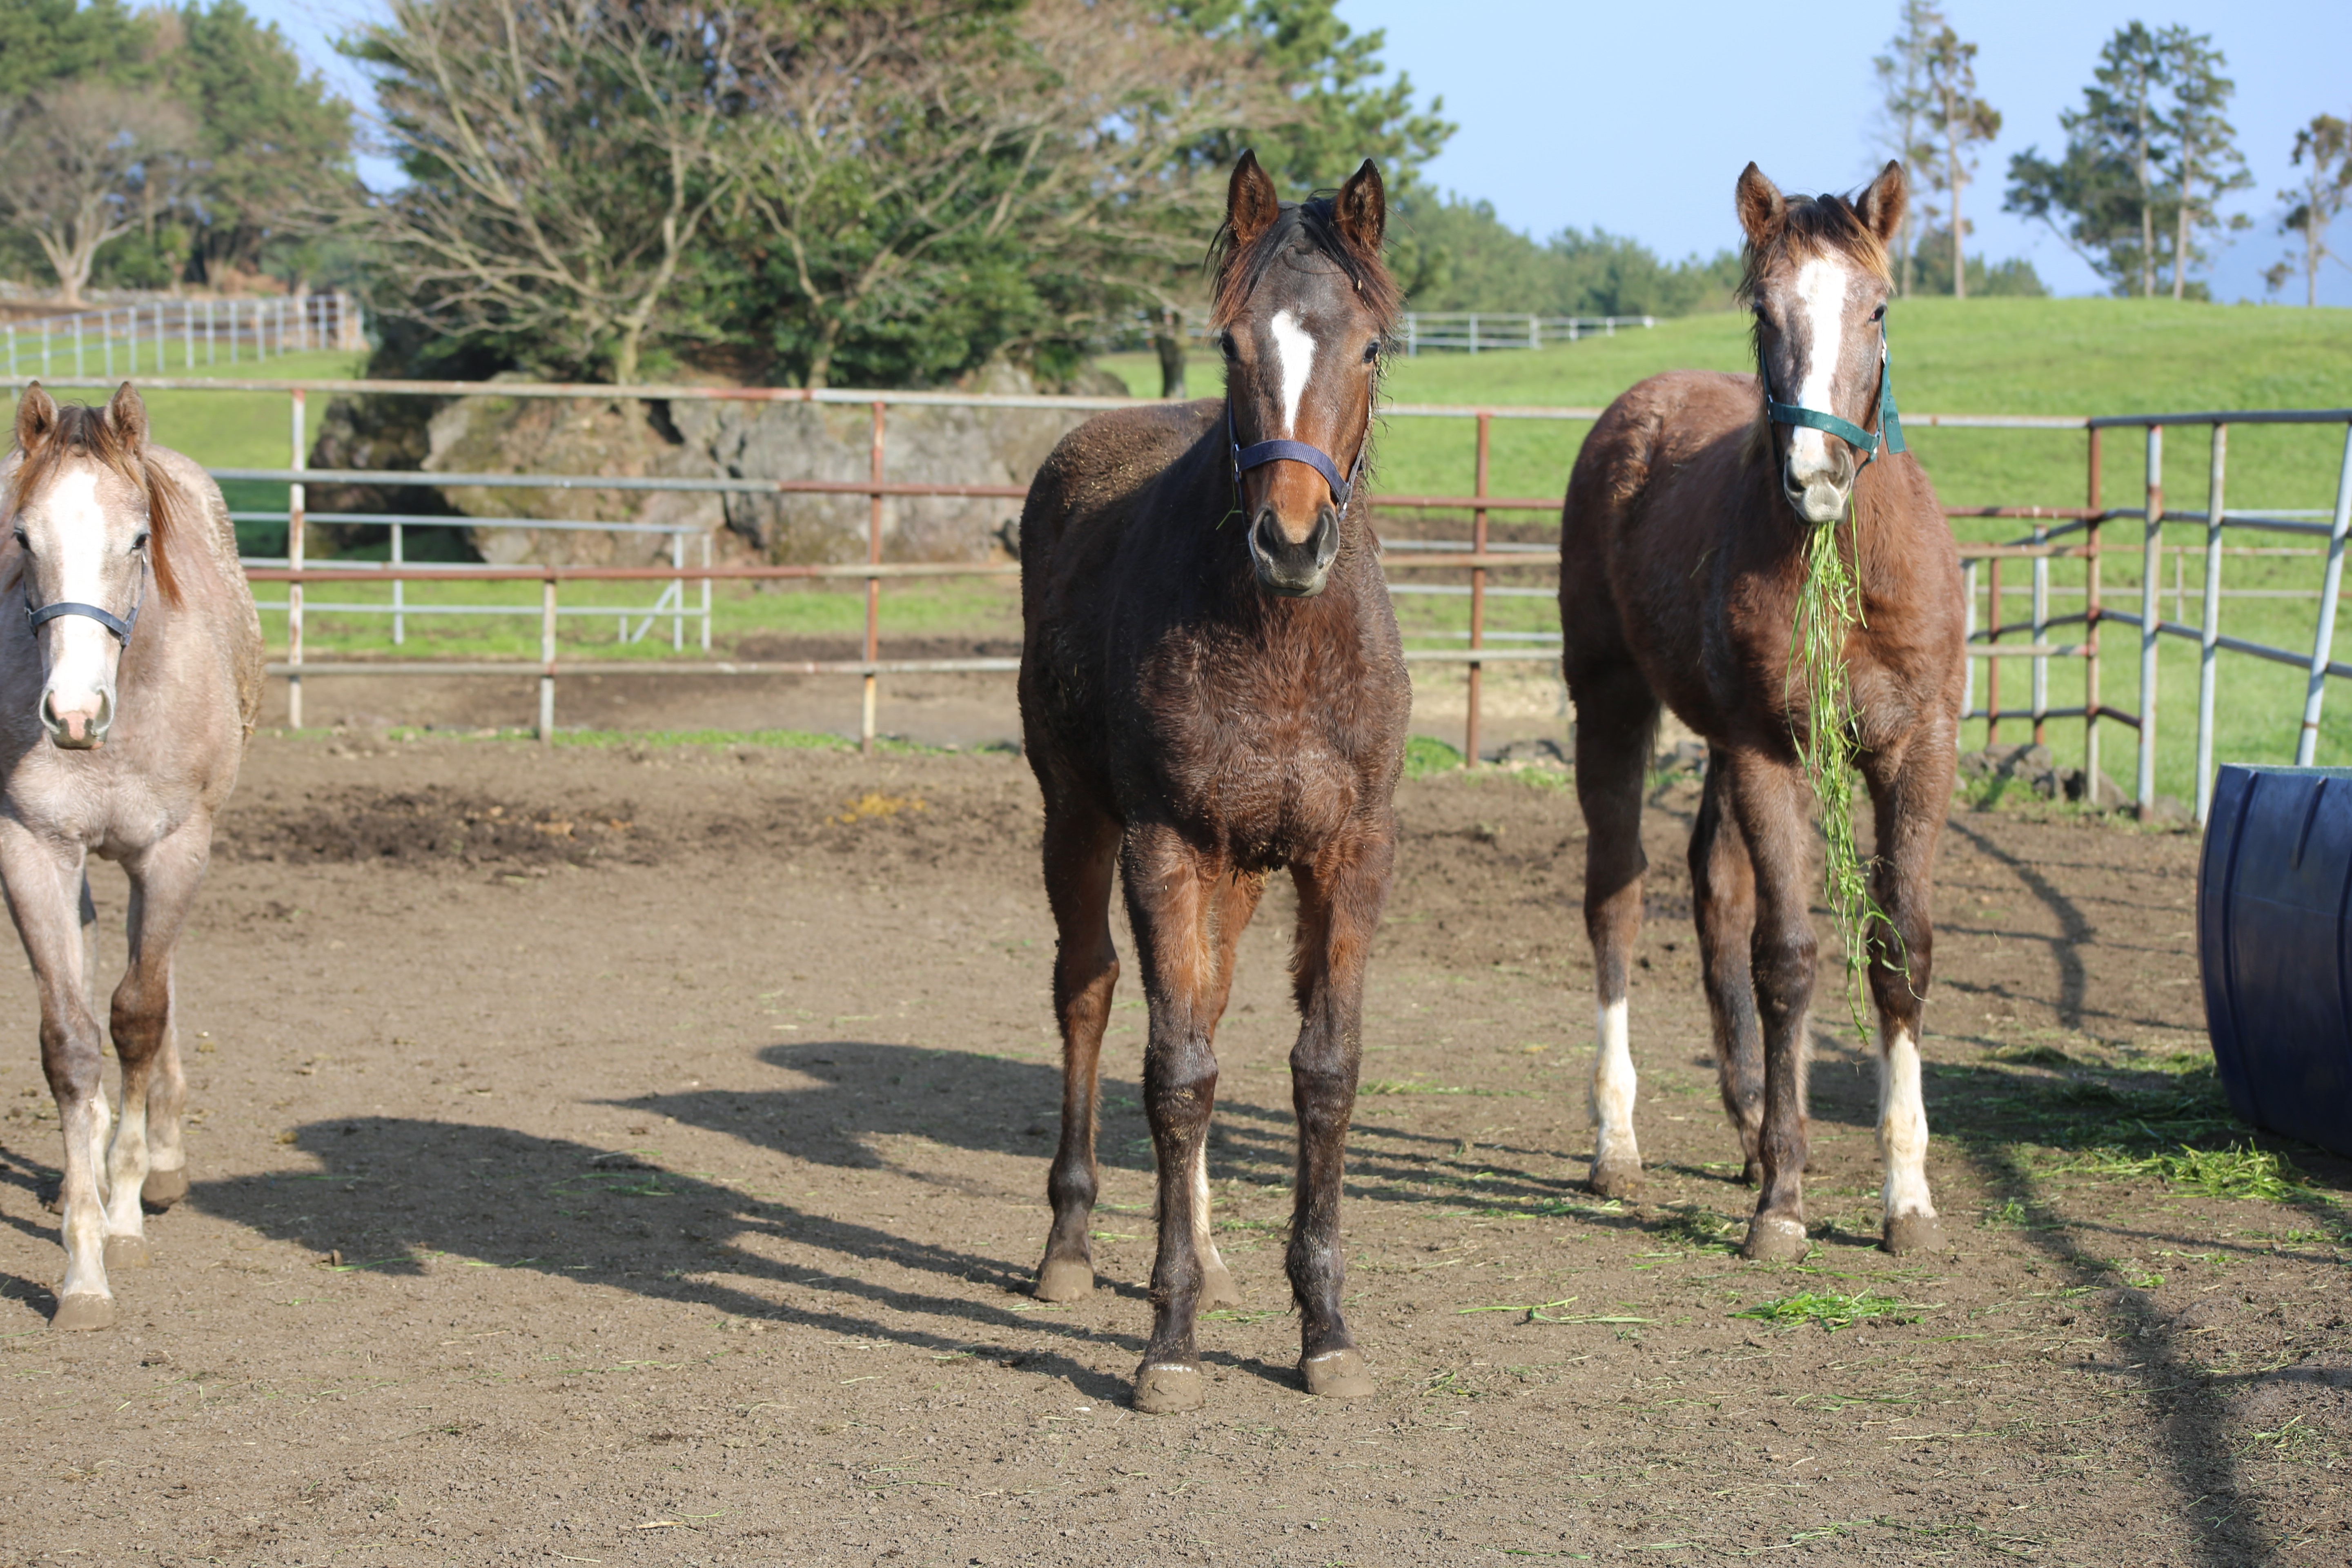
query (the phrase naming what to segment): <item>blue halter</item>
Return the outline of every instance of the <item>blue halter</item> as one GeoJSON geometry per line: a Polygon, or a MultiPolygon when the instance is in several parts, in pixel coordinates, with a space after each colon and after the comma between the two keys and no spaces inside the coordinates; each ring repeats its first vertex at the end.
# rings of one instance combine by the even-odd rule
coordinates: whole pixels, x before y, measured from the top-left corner
{"type": "Polygon", "coordinates": [[[1871,431],[1833,415],[1798,405],[1783,404],[1774,399],[1769,372],[1759,354],[1759,376],[1764,394],[1768,419],[1774,424],[1810,427],[1841,438],[1864,455],[1861,466],[1865,468],[1880,455],[1883,434],[1885,453],[1899,455],[1906,451],[1891,383],[1887,346],[1882,320],[1877,431],[1871,431]]]}
{"type": "Polygon", "coordinates": [[[125,647],[131,637],[142,605],[148,567],[143,550],[141,553],[140,576],[127,616],[118,616],[100,606],[68,601],[58,601],[36,608],[30,604],[30,585],[26,584],[26,610],[28,628],[36,631],[47,622],[68,616],[78,616],[98,621],[125,647]]]}
{"type": "Polygon", "coordinates": [[[1246,471],[1278,461],[1297,461],[1316,469],[1326,480],[1342,520],[1360,479],[1369,440],[1361,441],[1350,473],[1343,479],[1335,462],[1326,452],[1309,444],[1289,439],[1261,441],[1244,448],[1238,444],[1230,399],[1225,410],[1232,480],[1237,502],[1241,495],[1242,477],[1246,471]]]}

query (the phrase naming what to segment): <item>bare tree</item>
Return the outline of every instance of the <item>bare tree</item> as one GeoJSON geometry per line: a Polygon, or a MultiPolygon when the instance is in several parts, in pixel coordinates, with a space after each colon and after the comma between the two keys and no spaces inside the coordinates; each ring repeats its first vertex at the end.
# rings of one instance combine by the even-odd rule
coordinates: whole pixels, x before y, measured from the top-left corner
{"type": "MultiPolygon", "coordinates": [[[[2296,236],[2302,242],[2301,269],[2306,279],[2306,307],[2317,307],[2317,279],[2323,259],[2335,259],[2343,264],[2326,240],[2331,226],[2352,197],[2352,122],[2323,113],[2297,131],[2292,160],[2293,165],[2305,171],[2300,187],[2278,192],[2279,199],[2293,205],[2280,221],[2279,233],[2296,236]]],[[[2280,289],[2294,269],[2294,262],[2284,259],[2264,273],[2270,289],[2280,289]]]]}
{"type": "Polygon", "coordinates": [[[390,308],[436,327],[495,333],[517,346],[518,355],[635,381],[648,332],[676,307],[682,266],[731,184],[725,146],[740,123],[741,15],[731,6],[681,0],[390,0],[388,20],[363,29],[345,47],[375,72],[384,142],[411,179],[395,195],[347,209],[341,220],[376,256],[396,295],[390,308]]]}
{"type": "Polygon", "coordinates": [[[62,303],[79,307],[98,249],[140,224],[142,193],[159,184],[157,165],[188,146],[194,127],[179,104],[150,94],[84,79],[0,104],[0,210],[33,237],[58,278],[62,303]]]}
{"type": "Polygon", "coordinates": [[[776,331],[802,361],[809,385],[825,385],[845,333],[884,320],[915,321],[982,271],[1017,269],[1033,293],[1050,298],[1056,332],[1081,332],[1118,311],[1180,306],[1179,263],[1196,259],[1223,197],[1183,154],[1210,132],[1280,118],[1282,110],[1237,51],[1172,29],[1142,0],[1035,0],[1011,18],[980,19],[954,0],[918,0],[806,13],[800,27],[763,37],[752,62],[753,107],[736,149],[735,188],[790,283],[776,331]]]}
{"type": "MultiPolygon", "coordinates": [[[[1874,69],[1881,92],[1876,140],[1882,150],[1904,167],[1908,190],[1927,191],[1936,150],[1927,136],[1927,116],[1932,102],[1927,58],[1939,31],[1949,31],[1940,10],[1929,0],[1903,0],[1899,31],[1888,43],[1888,52],[1874,58],[1874,69]]],[[[1901,295],[1907,297],[1913,292],[1917,225],[1927,208],[1916,200],[1906,207],[1899,237],[1901,295]]]]}
{"type": "Polygon", "coordinates": [[[2001,122],[2001,114],[1976,95],[1973,65],[1979,46],[1960,40],[1951,26],[1943,26],[1930,41],[1924,59],[1929,100],[1926,117],[1927,128],[1941,143],[1941,156],[1931,167],[1931,184],[1946,195],[1951,242],[1954,297],[1966,298],[1965,240],[1968,226],[1962,211],[1962,193],[1974,175],[1975,159],[1969,149],[1998,135],[2001,122]]]}

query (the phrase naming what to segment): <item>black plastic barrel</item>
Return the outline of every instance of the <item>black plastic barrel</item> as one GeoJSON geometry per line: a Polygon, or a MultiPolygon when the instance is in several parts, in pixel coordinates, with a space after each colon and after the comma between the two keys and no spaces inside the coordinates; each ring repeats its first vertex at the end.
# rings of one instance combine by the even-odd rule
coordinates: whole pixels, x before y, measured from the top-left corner
{"type": "Polygon", "coordinates": [[[2199,950],[2210,1038],[2221,1083],[2234,1112],[2249,1122],[2352,1157],[2352,769],[2229,765],[2219,771],[2205,838],[2198,901],[2199,950]]]}

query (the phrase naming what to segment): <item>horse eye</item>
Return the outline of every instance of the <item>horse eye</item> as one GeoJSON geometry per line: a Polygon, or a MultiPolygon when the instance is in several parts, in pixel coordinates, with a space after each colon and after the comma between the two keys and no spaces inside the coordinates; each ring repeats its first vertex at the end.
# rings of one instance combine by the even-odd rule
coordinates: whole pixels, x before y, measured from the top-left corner
{"type": "Polygon", "coordinates": [[[1377,339],[1367,344],[1363,356],[1363,363],[1371,363],[1378,362],[1381,346],[1377,339]]]}
{"type": "Polygon", "coordinates": [[[22,528],[13,531],[13,539],[19,549],[29,552],[29,542],[26,532],[22,528]]]}
{"type": "Polygon", "coordinates": [[[131,548],[133,552],[145,549],[150,542],[150,535],[148,531],[142,531],[133,539],[131,548]]]}
{"type": "Polygon", "coordinates": [[[1230,333],[1219,334],[1217,341],[1217,347],[1223,357],[1229,361],[1236,358],[1237,351],[1235,341],[1230,333]]]}
{"type": "Polygon", "coordinates": [[[1886,306],[1883,303],[1874,310],[1870,318],[1873,322],[1884,321],[1886,311],[1886,306]]]}

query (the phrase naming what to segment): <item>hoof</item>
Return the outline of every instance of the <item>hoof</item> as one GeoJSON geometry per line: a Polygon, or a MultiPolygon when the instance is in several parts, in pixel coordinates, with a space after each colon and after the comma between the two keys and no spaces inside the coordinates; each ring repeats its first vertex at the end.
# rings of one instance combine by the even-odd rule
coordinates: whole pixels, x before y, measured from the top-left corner
{"type": "Polygon", "coordinates": [[[144,1237],[132,1235],[109,1235],[103,1240],[103,1264],[110,1274],[120,1268],[143,1268],[150,1264],[150,1251],[144,1237]]]}
{"type": "Polygon", "coordinates": [[[1034,1290],[1036,1299],[1051,1302],[1066,1302],[1086,1299],[1095,1291],[1095,1278],[1090,1264],[1082,1260],[1054,1259],[1042,1264],[1034,1290]]]}
{"type": "Polygon", "coordinates": [[[1751,1260],[1793,1262],[1801,1260],[1807,1255],[1810,1246],[1804,1226],[1799,1222],[1777,1215],[1759,1215],[1753,1218],[1740,1250],[1741,1257],[1751,1260]]]}
{"type": "Polygon", "coordinates": [[[1591,1169],[1589,1184],[1594,1194],[1608,1199],[1631,1199],[1638,1194],[1642,1183],[1642,1168],[1638,1160],[1612,1159],[1607,1161],[1596,1159],[1591,1169]]]}
{"type": "Polygon", "coordinates": [[[1302,1359],[1299,1369],[1307,1393],[1318,1397],[1339,1399],[1355,1399],[1371,1396],[1376,1387],[1360,1353],[1351,1347],[1302,1359]]]}
{"type": "Polygon", "coordinates": [[[78,1293],[61,1298],[51,1323],[53,1330],[67,1331],[104,1330],[113,1325],[115,1315],[114,1300],[110,1296],[89,1293],[78,1293]]]}
{"type": "Polygon", "coordinates": [[[1244,1300],[1228,1268],[1221,1264],[1210,1264],[1203,1268],[1199,1304],[1201,1310],[1235,1309],[1244,1306],[1244,1300]]]}
{"type": "Polygon", "coordinates": [[[1945,1244],[1939,1220],[1934,1215],[1908,1215],[1887,1217],[1883,1226],[1882,1248],[1890,1254],[1902,1255],[1916,1251],[1940,1249],[1945,1244]]]}
{"type": "Polygon", "coordinates": [[[1139,1368],[1134,1386],[1133,1405],[1139,1412],[1157,1415],[1184,1413],[1201,1408],[1205,1400],[1205,1380],[1198,1368],[1171,1363],[1147,1363],[1139,1368]]]}
{"type": "Polygon", "coordinates": [[[151,1170],[142,1183],[141,1193],[142,1205],[152,1213],[163,1213],[184,1197],[190,1187],[184,1167],[169,1171],[151,1170]]]}

